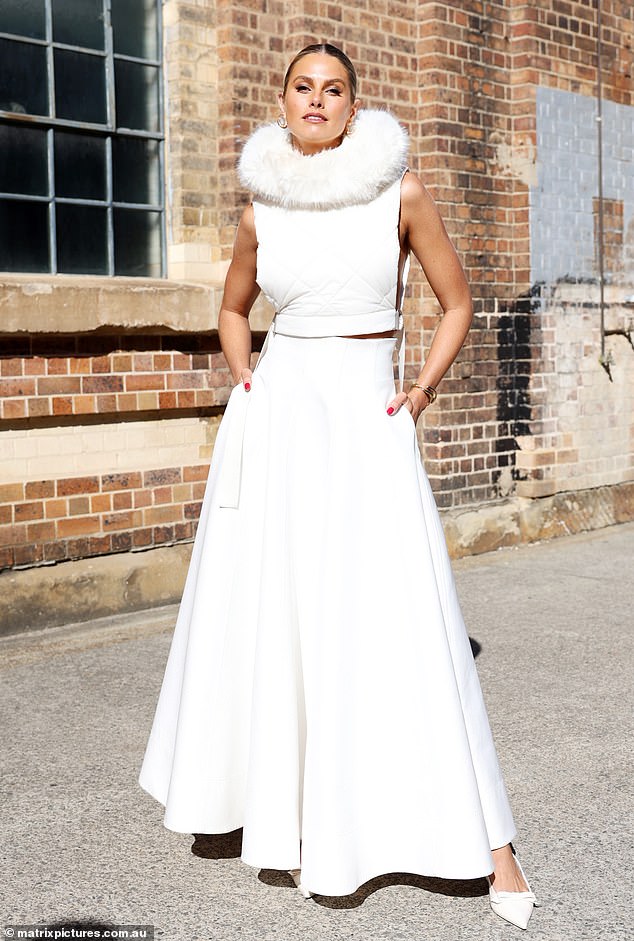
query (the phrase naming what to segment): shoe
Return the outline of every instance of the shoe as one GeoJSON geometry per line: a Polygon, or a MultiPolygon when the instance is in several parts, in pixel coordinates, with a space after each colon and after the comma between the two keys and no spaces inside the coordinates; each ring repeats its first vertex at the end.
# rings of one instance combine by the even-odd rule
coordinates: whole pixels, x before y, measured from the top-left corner
{"type": "Polygon", "coordinates": [[[526,930],[534,907],[538,904],[524,873],[520,861],[512,847],[515,862],[528,887],[528,891],[520,892],[496,891],[489,877],[486,878],[489,883],[489,895],[491,908],[499,916],[508,922],[521,929],[526,930]]]}
{"type": "Polygon", "coordinates": [[[311,899],[313,894],[304,887],[301,882],[301,869],[288,870],[296,886],[299,890],[305,899],[311,899]]]}

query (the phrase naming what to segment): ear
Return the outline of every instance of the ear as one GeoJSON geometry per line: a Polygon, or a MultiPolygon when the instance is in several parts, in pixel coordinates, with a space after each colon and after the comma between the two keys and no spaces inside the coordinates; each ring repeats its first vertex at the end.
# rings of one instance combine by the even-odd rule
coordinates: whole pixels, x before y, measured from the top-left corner
{"type": "Polygon", "coordinates": [[[279,92],[277,98],[281,113],[284,114],[284,96],[282,92],[279,92]]]}
{"type": "Polygon", "coordinates": [[[349,120],[353,120],[356,115],[358,111],[361,107],[362,103],[360,99],[355,99],[351,107],[350,117],[349,120]]]}

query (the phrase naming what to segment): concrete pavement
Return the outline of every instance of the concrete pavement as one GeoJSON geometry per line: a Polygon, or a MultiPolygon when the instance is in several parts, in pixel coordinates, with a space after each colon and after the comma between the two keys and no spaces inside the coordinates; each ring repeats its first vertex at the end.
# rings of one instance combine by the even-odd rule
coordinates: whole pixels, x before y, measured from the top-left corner
{"type": "MultiPolygon", "coordinates": [[[[239,834],[198,840],[163,829],[162,808],[137,786],[137,777],[167,656],[175,607],[0,638],[3,749],[1,834],[5,861],[0,901],[0,924],[82,921],[155,925],[155,938],[185,941],[331,941],[486,941],[520,936],[489,910],[485,882],[451,883],[405,875],[386,876],[365,885],[352,897],[304,901],[284,873],[250,868],[239,861],[239,834]]],[[[543,906],[535,911],[526,936],[538,941],[623,941],[632,930],[632,840],[631,821],[632,767],[628,764],[631,720],[634,524],[624,524],[588,534],[467,558],[453,564],[470,635],[479,647],[477,664],[519,832],[516,843],[526,871],[543,906]]]]}

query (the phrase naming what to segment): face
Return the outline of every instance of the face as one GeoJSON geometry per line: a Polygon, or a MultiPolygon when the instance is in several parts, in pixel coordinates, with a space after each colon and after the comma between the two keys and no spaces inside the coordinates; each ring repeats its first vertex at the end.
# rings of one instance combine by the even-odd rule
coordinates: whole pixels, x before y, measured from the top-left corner
{"type": "Polygon", "coordinates": [[[345,67],[337,58],[321,53],[307,54],[296,63],[290,76],[285,95],[279,94],[280,108],[286,119],[294,146],[307,155],[339,145],[358,108],[359,102],[351,100],[349,79],[345,67]]]}

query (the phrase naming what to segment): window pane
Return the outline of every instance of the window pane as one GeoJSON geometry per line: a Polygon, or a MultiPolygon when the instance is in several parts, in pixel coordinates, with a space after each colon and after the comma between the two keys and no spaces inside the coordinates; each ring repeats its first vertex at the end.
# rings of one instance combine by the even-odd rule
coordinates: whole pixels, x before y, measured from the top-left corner
{"type": "Polygon", "coordinates": [[[94,136],[63,132],[55,132],[54,152],[55,156],[55,192],[56,196],[105,200],[107,196],[106,173],[106,144],[104,139],[94,136]]]}
{"type": "Polygon", "coordinates": [[[141,210],[128,210],[114,208],[114,231],[115,275],[130,276],[161,277],[161,245],[160,232],[161,218],[159,212],[145,212],[141,210]]]}
{"type": "Polygon", "coordinates": [[[48,97],[45,47],[0,38],[0,110],[37,115],[48,115],[48,97]]]}
{"type": "Polygon", "coordinates": [[[48,203],[26,202],[16,200],[0,200],[0,270],[19,272],[45,272],[50,271],[49,252],[48,203]]]}
{"type": "Polygon", "coordinates": [[[57,42],[97,49],[104,50],[104,33],[103,0],[53,0],[52,4],[53,26],[53,41],[57,42]]]}
{"type": "Polygon", "coordinates": [[[58,272],[75,274],[108,274],[107,253],[107,212],[105,208],[63,204],[56,203],[58,272]]]}
{"type": "Polygon", "coordinates": [[[105,61],[102,57],[56,49],[54,53],[56,114],[58,118],[106,125],[106,94],[104,69],[105,61]]]}
{"type": "Polygon", "coordinates": [[[158,59],[158,5],[156,0],[111,0],[111,18],[113,30],[114,52],[141,58],[158,59]]]}
{"type": "Polygon", "coordinates": [[[159,131],[158,82],[158,68],[120,60],[115,60],[115,88],[117,127],[153,131],[159,131]]]}
{"type": "Polygon", "coordinates": [[[32,195],[48,195],[47,148],[47,131],[28,127],[0,124],[0,192],[27,194],[32,195]]]}
{"type": "Polygon", "coordinates": [[[158,204],[160,200],[159,191],[159,142],[134,138],[118,137],[113,139],[113,197],[115,201],[120,202],[158,204]]]}
{"type": "Polygon", "coordinates": [[[18,35],[42,39],[46,39],[45,8],[45,0],[0,0],[0,32],[12,33],[18,35]]]}

